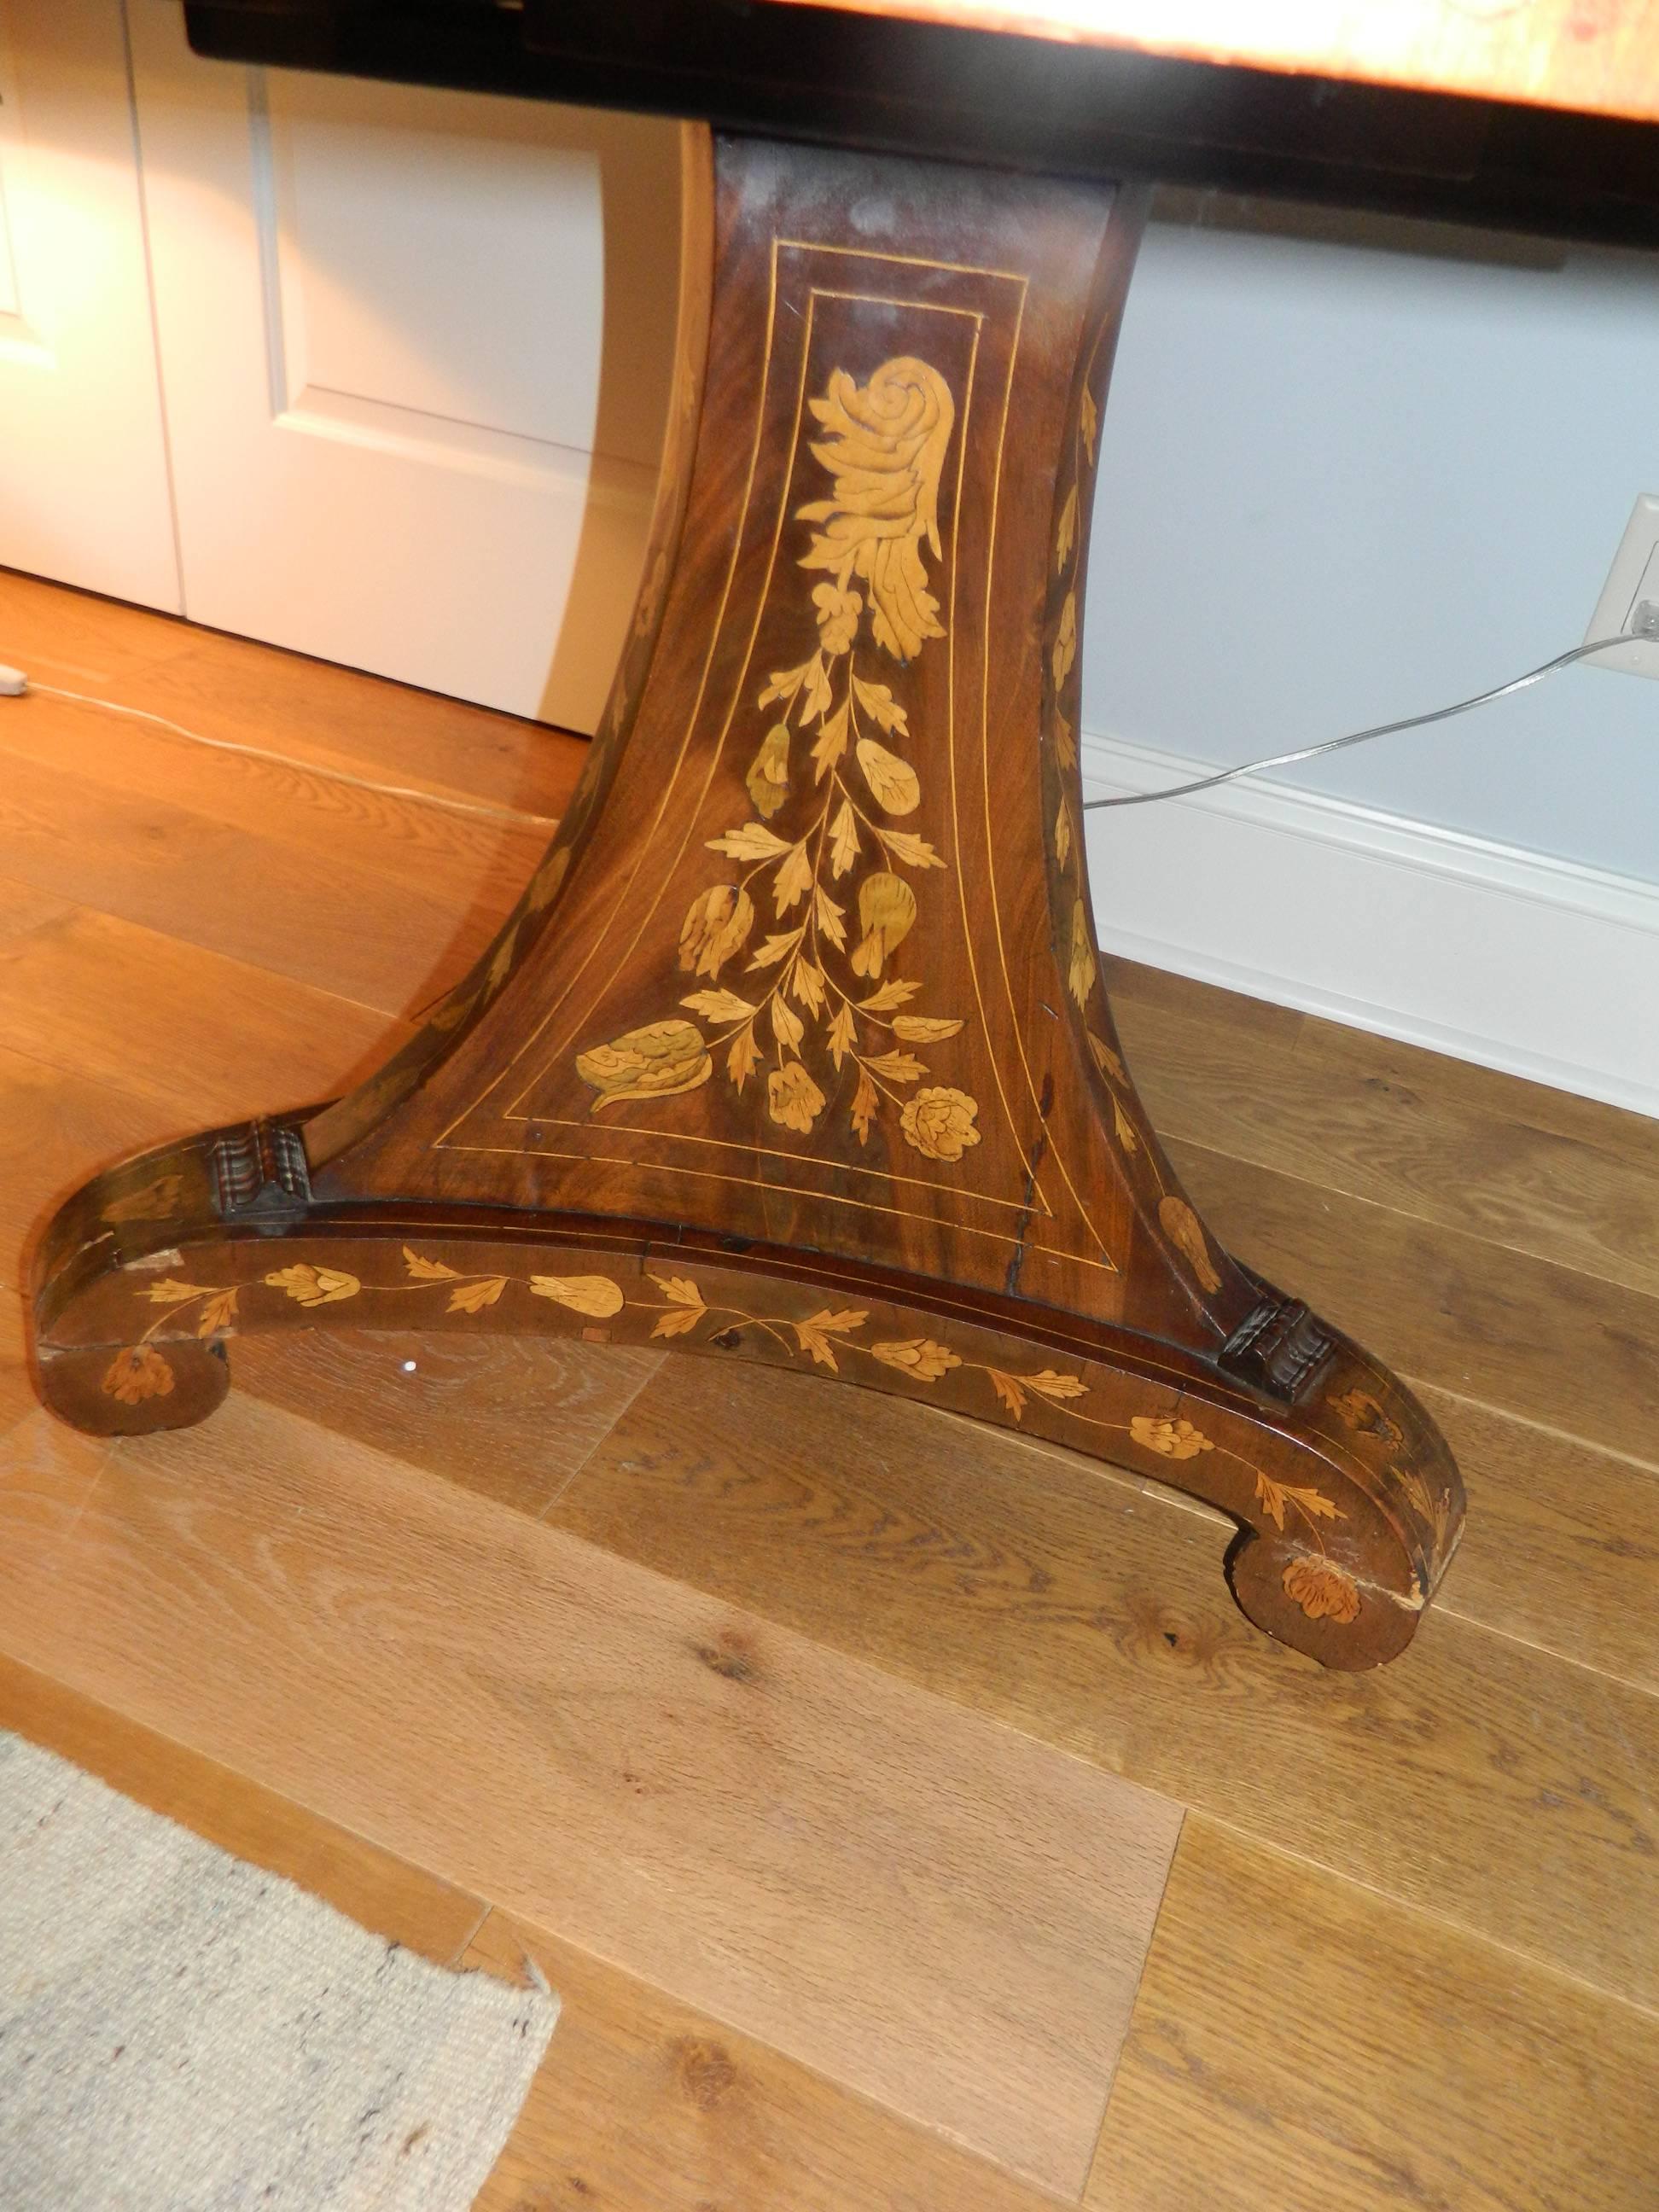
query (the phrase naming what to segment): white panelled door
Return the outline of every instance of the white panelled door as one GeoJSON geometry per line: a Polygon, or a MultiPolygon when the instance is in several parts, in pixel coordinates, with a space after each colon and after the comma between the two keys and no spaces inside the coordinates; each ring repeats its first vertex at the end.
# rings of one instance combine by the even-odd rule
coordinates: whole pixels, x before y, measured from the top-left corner
{"type": "Polygon", "coordinates": [[[122,18],[118,0],[6,0],[0,7],[0,562],[175,612],[180,605],[122,18]]]}
{"type": "Polygon", "coordinates": [[[526,101],[239,68],[191,55],[175,0],[128,0],[140,153],[185,610],[193,619],[495,706],[590,731],[599,720],[641,568],[666,407],[678,279],[678,128],[526,101]]]}

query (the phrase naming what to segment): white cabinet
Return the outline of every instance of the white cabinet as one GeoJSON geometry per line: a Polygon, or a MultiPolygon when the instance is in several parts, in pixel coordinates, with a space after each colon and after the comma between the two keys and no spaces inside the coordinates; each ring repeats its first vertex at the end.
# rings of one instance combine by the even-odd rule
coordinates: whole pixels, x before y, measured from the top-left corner
{"type": "MultiPolygon", "coordinates": [[[[654,490],[678,284],[678,135],[676,125],[524,101],[240,68],[192,56],[175,0],[126,0],[132,88],[115,75],[100,102],[127,136],[126,190],[144,212],[100,247],[134,297],[137,343],[124,342],[122,374],[148,376],[154,450],[156,362],[171,477],[153,470],[150,524],[177,575],[170,594],[102,579],[96,587],[182,608],[192,619],[504,708],[588,730],[596,722],[632,604],[654,490]]],[[[41,557],[0,516],[0,561],[91,583],[101,517],[70,507],[68,477],[41,495],[63,514],[55,557],[41,557]]],[[[61,0],[52,18],[102,25],[120,51],[118,0],[61,0]]]]}
{"type": "Polygon", "coordinates": [[[113,0],[0,0],[0,563],[70,580],[94,591],[176,611],[180,605],[122,15],[113,0]]]}

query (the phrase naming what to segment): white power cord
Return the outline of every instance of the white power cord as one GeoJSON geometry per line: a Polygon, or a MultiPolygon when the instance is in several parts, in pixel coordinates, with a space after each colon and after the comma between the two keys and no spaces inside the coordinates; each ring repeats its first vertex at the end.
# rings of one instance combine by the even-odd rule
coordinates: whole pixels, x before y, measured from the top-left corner
{"type": "MultiPolygon", "coordinates": [[[[1447,720],[1523,690],[1584,658],[1632,641],[1628,633],[1575,647],[1520,676],[1449,706],[1351,732],[1309,746],[1254,760],[1170,787],[1085,800],[1083,811],[1165,801],[1212,789],[1247,775],[1304,763],[1382,737],[1447,720]]],[[[490,820],[552,828],[557,818],[386,783],[238,741],[208,736],[150,712],[47,684],[31,684],[24,672],[0,663],[0,696],[21,696],[28,690],[153,725],[190,742],[327,779],[344,786],[490,820]]]]}
{"type": "Polygon", "coordinates": [[[1632,644],[1632,635],[1625,634],[1576,647],[1519,677],[1447,707],[1361,730],[1301,749],[1248,762],[1174,786],[1154,790],[1085,800],[1083,811],[1140,805],[1194,794],[1265,770],[1299,763],[1387,735],[1445,720],[1525,689],[1575,662],[1615,646],[1632,644]]]}
{"type": "Polygon", "coordinates": [[[304,760],[254,744],[206,735],[154,713],[46,684],[32,683],[22,672],[0,665],[0,696],[21,696],[30,691],[149,724],[185,740],[214,750],[263,761],[296,773],[321,777],[343,786],[484,819],[528,826],[552,828],[558,819],[525,811],[380,782],[338,768],[304,760]]]}

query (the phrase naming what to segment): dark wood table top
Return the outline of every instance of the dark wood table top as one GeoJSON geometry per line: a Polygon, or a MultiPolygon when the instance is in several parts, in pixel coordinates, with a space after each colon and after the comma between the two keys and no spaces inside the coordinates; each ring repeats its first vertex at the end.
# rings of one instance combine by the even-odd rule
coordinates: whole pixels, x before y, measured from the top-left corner
{"type": "Polygon", "coordinates": [[[1659,239],[1659,0],[185,0],[191,43],[204,55],[708,118],[716,127],[1060,174],[1131,176],[1652,246],[1659,239]]]}
{"type": "Polygon", "coordinates": [[[1659,120],[1659,0],[787,0],[787,3],[1140,52],[1166,58],[1281,71],[1650,121],[1659,120]]]}

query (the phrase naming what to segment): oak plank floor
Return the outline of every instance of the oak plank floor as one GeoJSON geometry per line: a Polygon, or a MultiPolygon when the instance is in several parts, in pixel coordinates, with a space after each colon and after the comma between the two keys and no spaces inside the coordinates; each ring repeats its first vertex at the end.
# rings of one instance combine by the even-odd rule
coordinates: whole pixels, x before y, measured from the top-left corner
{"type": "Polygon", "coordinates": [[[847,1393],[834,1437],[812,1415],[812,1376],[760,1375],[710,1358],[668,1361],[553,1507],[551,1517],[592,1541],[994,1712],[1010,1723],[1275,1844],[1626,1996],[1659,2006],[1659,1873],[1650,1796],[1659,1766],[1659,1704],[1637,1688],[1431,1608],[1404,1658],[1369,1675],[1335,1676],[1255,1633],[1234,1609],[1219,1571],[1228,1531],[1075,1455],[866,1393],[847,1393]]]}
{"type": "Polygon", "coordinates": [[[1299,1295],[1411,1379],[1502,1406],[1505,1410],[1653,1465],[1659,1445],[1659,1300],[1580,1272],[1492,1246],[1479,1237],[1179,1140],[1168,1149],[1195,1203],[1218,1236],[1275,1282],[1293,1282],[1299,1295]]]}
{"type": "Polygon", "coordinates": [[[21,1290],[28,1254],[53,1207],[92,1173],[131,1152],[200,1127],[180,1102],[138,1095],[0,1046],[0,1283],[21,1290]]]}
{"type": "Polygon", "coordinates": [[[467,1952],[466,1964],[514,1979],[530,1956],[562,1996],[557,2059],[545,2063],[497,2167],[477,2201],[477,2212],[529,2212],[529,2208],[599,2206],[617,2212],[1051,2212],[1059,2199],[794,2063],[770,2047],[695,2014],[670,1997],[541,1930],[493,1912],[467,1952]]]}
{"type": "Polygon", "coordinates": [[[575,1339],[535,1341],[501,1336],[467,1343],[447,1333],[386,1334],[358,1330],[249,1340],[238,1349],[237,1388],[268,1404],[325,1424],[331,1432],[390,1452],[404,1463],[538,1517],[546,1512],[668,1356],[645,1347],[593,1346],[575,1339]]]}
{"type": "Polygon", "coordinates": [[[1297,1176],[1313,1162],[1319,1183],[1649,1295],[1659,1294],[1659,1122],[1410,1047],[1117,962],[1109,975],[1125,1051],[1159,1133],[1297,1176]]]}
{"type": "Polygon", "coordinates": [[[74,1075],[173,1103],[188,1126],[225,1121],[330,1097],[373,1068],[411,1032],[409,1025],[340,994],[325,992],[100,912],[0,884],[0,1047],[74,1075]],[[8,927],[21,909],[21,926],[8,927]]]}
{"type": "Polygon", "coordinates": [[[1056,2200],[1014,2180],[995,2164],[958,2149],[553,1936],[490,1911],[482,1901],[246,1778],[17,1663],[0,1657],[0,1726],[43,1746],[223,1849],[297,1883],[373,1931],[440,1964],[520,1979],[525,1958],[534,1958],[562,1996],[558,2063],[547,2065],[480,2204],[480,2212],[525,2212],[555,2174],[571,2195],[618,2212],[694,2212],[716,2191],[726,2212],[757,2212],[785,2202],[804,2212],[880,2203],[893,2212],[1048,2212],[1056,2200]]]}
{"type": "Polygon", "coordinates": [[[560,812],[584,749],[578,741],[533,723],[208,629],[0,569],[0,631],[9,660],[46,684],[159,714],[210,737],[270,749],[295,763],[342,769],[371,780],[546,816],[560,812]]]}
{"type": "Polygon", "coordinates": [[[142,727],[82,714],[46,698],[25,697],[0,720],[0,836],[14,879],[142,926],[390,1011],[404,1002],[412,981],[430,998],[459,978],[488,944],[501,911],[517,895],[545,842],[546,830],[479,823],[420,801],[362,801],[362,793],[319,776],[295,777],[176,743],[148,777],[103,772],[110,753],[130,768],[135,756],[161,751],[142,727]],[[63,743],[64,730],[90,720],[97,725],[96,757],[63,743]],[[31,752],[21,750],[17,732],[32,732],[31,752]]]}
{"type": "Polygon", "coordinates": [[[118,1444],[82,1492],[35,1484],[21,1514],[0,1485],[0,1650],[207,1753],[395,1852],[573,1940],[897,2112],[954,2136],[1030,2180],[1075,2196],[1083,2185],[1181,1820],[1179,1807],[957,1705],[854,1661],[291,1415],[240,1396],[198,1431],[118,1444]],[[59,1648],[65,1612],[79,1622],[73,1650],[59,1648]]]}
{"type": "Polygon", "coordinates": [[[209,1121],[327,1096],[394,1045],[444,969],[504,910],[582,755],[556,732],[3,573],[5,654],[51,684],[152,711],[276,761],[212,750],[63,701],[0,705],[0,1720],[429,1954],[509,1977],[538,1957],[567,2008],[483,2210],[1024,2212],[1084,2200],[1098,2212],[1646,2211],[1659,2195],[1659,1910],[1655,1900],[1659,1646],[1659,1124],[1119,962],[1112,982],[1136,1077],[1197,1196],[1243,1255],[1324,1307],[1413,1379],[1462,1457],[1472,1501],[1466,1543],[1412,1651],[1379,1675],[1331,1678],[1253,1634],[1218,1581],[1224,1524],[1154,1485],[900,1401],[680,1356],[474,1338],[280,1337],[237,1346],[232,1401],[200,1431],[111,1448],[58,1428],[32,1404],[17,1300],[39,1222],[65,1188],[117,1153],[209,1121]]]}
{"type": "Polygon", "coordinates": [[[1184,1831],[1085,2202],[1096,2212],[1164,2212],[1189,2206],[1212,2212],[1366,2212],[1380,2203],[1469,2212],[1617,2212],[1650,2200],[1655,2174],[1654,2086],[1659,2076],[1659,2021],[1650,2013],[1605,2004],[1577,1984],[1197,1819],[1184,1831]]]}

